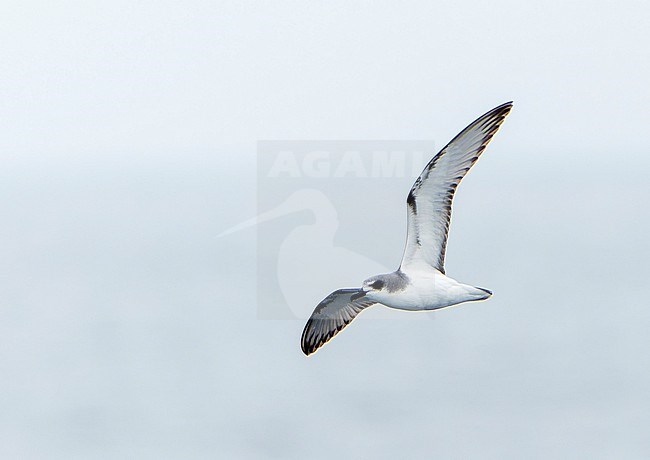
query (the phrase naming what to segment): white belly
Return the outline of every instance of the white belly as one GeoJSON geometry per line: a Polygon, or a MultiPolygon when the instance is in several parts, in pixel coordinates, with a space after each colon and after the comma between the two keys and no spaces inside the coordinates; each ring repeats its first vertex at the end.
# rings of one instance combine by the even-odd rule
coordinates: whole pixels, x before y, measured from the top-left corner
{"type": "Polygon", "coordinates": [[[475,287],[463,284],[436,271],[428,271],[430,272],[405,273],[409,278],[409,284],[405,289],[393,292],[376,292],[371,298],[391,308],[414,311],[438,309],[469,301],[482,300],[490,297],[488,293],[475,287]]]}

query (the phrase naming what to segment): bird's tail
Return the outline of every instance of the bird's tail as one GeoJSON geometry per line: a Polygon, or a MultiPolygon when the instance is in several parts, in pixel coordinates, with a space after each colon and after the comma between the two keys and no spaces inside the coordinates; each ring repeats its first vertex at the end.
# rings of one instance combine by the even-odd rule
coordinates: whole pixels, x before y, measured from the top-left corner
{"type": "Polygon", "coordinates": [[[471,290],[470,290],[469,294],[472,298],[473,301],[485,300],[492,296],[492,291],[489,290],[484,288],[477,287],[471,286],[471,290]]]}

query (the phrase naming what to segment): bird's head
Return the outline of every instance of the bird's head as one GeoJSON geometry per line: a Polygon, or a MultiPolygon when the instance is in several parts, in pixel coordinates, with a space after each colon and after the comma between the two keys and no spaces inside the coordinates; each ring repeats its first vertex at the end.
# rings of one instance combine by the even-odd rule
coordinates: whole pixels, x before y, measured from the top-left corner
{"type": "Polygon", "coordinates": [[[361,288],[361,292],[352,296],[352,300],[359,299],[363,297],[366,297],[372,300],[375,300],[375,295],[380,292],[386,287],[386,282],[383,278],[383,274],[366,279],[363,283],[361,288]]]}

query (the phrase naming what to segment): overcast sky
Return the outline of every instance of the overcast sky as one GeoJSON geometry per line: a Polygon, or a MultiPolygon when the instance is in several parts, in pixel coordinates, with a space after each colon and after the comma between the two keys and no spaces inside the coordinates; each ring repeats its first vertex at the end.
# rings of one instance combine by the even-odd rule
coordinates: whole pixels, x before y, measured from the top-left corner
{"type": "MultiPolygon", "coordinates": [[[[185,2],[4,2],[0,9],[0,158],[0,299],[0,456],[4,458],[610,458],[647,458],[650,454],[648,266],[649,202],[650,9],[645,1],[534,3],[496,0],[488,2],[185,2]],[[259,320],[258,280],[276,275],[277,261],[258,257],[255,244],[311,222],[309,214],[298,214],[221,238],[219,232],[258,214],[256,149],[258,140],[433,140],[438,148],[478,115],[509,99],[516,105],[499,134],[461,186],[455,204],[447,267],[459,279],[495,290],[491,300],[424,315],[422,321],[359,320],[310,359],[298,347],[304,320],[259,320]]],[[[372,181],[352,193],[327,180],[318,187],[348,201],[335,201],[341,226],[335,243],[386,264],[399,259],[403,237],[403,203],[411,178],[402,181],[372,181]],[[396,204],[385,205],[387,224],[371,232],[357,225],[350,210],[367,204],[377,222],[372,193],[395,189],[396,204]]],[[[310,260],[300,262],[320,280],[336,269],[310,260]]],[[[309,310],[330,291],[326,282],[305,308],[309,310]]]]}

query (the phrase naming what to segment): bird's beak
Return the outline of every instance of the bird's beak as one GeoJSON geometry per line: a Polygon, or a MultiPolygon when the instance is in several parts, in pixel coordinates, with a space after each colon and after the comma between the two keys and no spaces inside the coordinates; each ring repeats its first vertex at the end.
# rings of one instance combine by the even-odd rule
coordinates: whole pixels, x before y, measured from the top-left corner
{"type": "Polygon", "coordinates": [[[352,295],[350,299],[352,300],[350,301],[355,301],[365,296],[367,292],[362,290],[360,290],[360,291],[352,295]]]}

